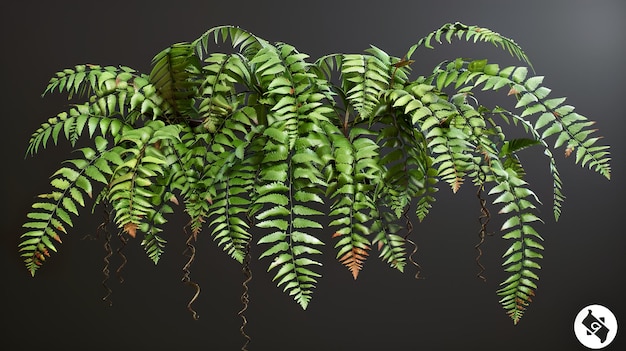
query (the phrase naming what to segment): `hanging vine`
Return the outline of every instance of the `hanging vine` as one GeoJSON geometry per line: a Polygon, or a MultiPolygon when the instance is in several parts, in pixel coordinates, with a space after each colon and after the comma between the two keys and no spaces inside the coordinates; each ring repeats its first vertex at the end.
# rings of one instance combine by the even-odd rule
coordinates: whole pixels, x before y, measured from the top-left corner
{"type": "MultiPolygon", "coordinates": [[[[483,254],[482,247],[483,244],[487,235],[492,235],[486,230],[491,219],[491,214],[487,206],[487,199],[483,197],[484,187],[484,183],[486,179],[486,175],[479,166],[478,175],[476,180],[477,188],[476,195],[478,199],[480,207],[480,213],[478,220],[480,228],[478,233],[479,241],[475,246],[477,253],[476,260],[475,258],[476,263],[479,268],[479,271],[476,276],[486,283],[486,278],[484,275],[485,267],[482,265],[481,260],[483,254]]],[[[487,154],[485,158],[488,163],[489,160],[487,154]]]]}
{"type": "Polygon", "coordinates": [[[186,285],[191,286],[194,290],[194,294],[187,304],[187,310],[191,313],[193,320],[198,320],[199,316],[197,312],[193,309],[192,305],[197,299],[200,294],[200,288],[199,284],[194,281],[190,278],[191,273],[190,269],[195,259],[196,249],[192,242],[195,238],[194,233],[188,235],[185,243],[186,247],[183,253],[188,259],[182,270],[183,272],[182,282],[186,285]]]}
{"type": "Polygon", "coordinates": [[[248,323],[247,318],[244,313],[247,311],[250,300],[248,283],[252,280],[252,272],[250,266],[251,255],[250,254],[250,244],[246,245],[244,260],[242,267],[242,272],[245,278],[242,284],[243,290],[241,297],[242,309],[238,313],[242,320],[242,323],[240,328],[240,332],[245,341],[244,345],[243,345],[241,350],[243,351],[247,350],[247,346],[251,340],[250,336],[244,331],[248,323]]]}

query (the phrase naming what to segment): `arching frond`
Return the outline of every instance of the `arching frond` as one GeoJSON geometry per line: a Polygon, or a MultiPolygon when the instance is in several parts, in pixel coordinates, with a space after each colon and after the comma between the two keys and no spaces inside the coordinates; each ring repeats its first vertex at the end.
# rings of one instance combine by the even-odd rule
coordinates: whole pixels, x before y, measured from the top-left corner
{"type": "Polygon", "coordinates": [[[267,41],[241,28],[234,26],[226,25],[211,28],[198,38],[192,43],[196,48],[197,57],[203,58],[204,54],[209,51],[209,40],[213,40],[215,44],[224,43],[229,43],[233,48],[237,49],[247,57],[248,59],[256,55],[259,50],[264,47],[270,45],[267,41]]]}
{"type": "Polygon", "coordinates": [[[79,97],[94,95],[101,97],[105,96],[117,89],[126,89],[130,81],[131,85],[134,79],[145,79],[146,77],[140,74],[132,68],[124,66],[117,67],[113,66],[107,66],[103,67],[99,65],[87,64],[82,64],[57,72],[53,78],[51,78],[42,96],[55,91],[68,93],[68,99],[72,99],[75,95],[79,97]]]}
{"type": "Polygon", "coordinates": [[[125,68],[118,69],[109,65],[103,69],[91,64],[89,73],[82,72],[80,66],[75,70],[66,70],[68,75],[52,80],[46,91],[62,90],[79,91],[83,94],[89,95],[88,102],[74,105],[66,112],[62,112],[44,122],[32,135],[27,150],[27,154],[35,154],[41,147],[45,147],[51,139],[56,146],[59,137],[65,137],[73,146],[84,133],[88,131],[88,137],[93,138],[98,131],[103,137],[116,137],[122,130],[145,118],[154,119],[162,115],[162,109],[163,99],[157,94],[154,86],[150,84],[146,76],[135,74],[129,69],[125,68]]]}
{"type": "Polygon", "coordinates": [[[90,138],[94,138],[98,131],[102,137],[116,136],[122,129],[130,127],[120,120],[99,115],[92,104],[84,104],[82,105],[76,105],[67,112],[62,112],[44,122],[32,135],[27,149],[27,153],[32,155],[38,152],[40,148],[45,148],[51,140],[56,146],[60,137],[64,137],[74,146],[80,137],[86,132],[90,138]]]}
{"type": "Polygon", "coordinates": [[[550,158],[550,170],[553,177],[554,187],[554,216],[558,219],[564,197],[562,193],[562,182],[556,166],[556,162],[548,144],[548,137],[557,136],[554,148],[566,146],[564,154],[568,156],[576,150],[575,162],[587,167],[610,179],[609,151],[607,146],[595,146],[601,138],[591,136],[596,130],[588,128],[594,124],[585,117],[574,112],[574,107],[564,104],[566,98],[547,98],[552,90],[541,85],[544,77],[540,76],[528,77],[528,70],[524,67],[518,67],[512,66],[501,69],[498,64],[488,64],[486,60],[479,60],[469,61],[458,59],[432,75],[431,80],[439,82],[446,82],[443,87],[454,84],[455,88],[464,95],[471,94],[473,89],[492,90],[508,89],[507,95],[514,96],[517,100],[515,108],[523,111],[518,115],[501,108],[497,108],[493,111],[504,117],[507,123],[512,116],[512,122],[521,125],[538,143],[544,146],[544,154],[550,158]],[[441,79],[453,75],[455,79],[441,79]]]}
{"type": "Polygon", "coordinates": [[[459,22],[447,23],[419,40],[416,44],[410,47],[405,57],[410,58],[414,51],[421,46],[428,48],[433,48],[432,44],[433,39],[438,43],[442,44],[443,39],[450,44],[455,36],[457,39],[476,42],[489,42],[498,47],[505,50],[530,66],[532,66],[527,56],[519,45],[513,40],[487,28],[481,27],[474,25],[466,25],[459,22]]]}

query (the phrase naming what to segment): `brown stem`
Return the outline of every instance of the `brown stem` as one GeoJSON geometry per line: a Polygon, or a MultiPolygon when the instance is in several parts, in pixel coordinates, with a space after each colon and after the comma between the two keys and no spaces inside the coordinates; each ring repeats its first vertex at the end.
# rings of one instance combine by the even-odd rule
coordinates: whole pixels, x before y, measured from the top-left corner
{"type": "Polygon", "coordinates": [[[252,273],[250,267],[250,242],[249,240],[246,246],[244,259],[243,264],[242,271],[245,277],[245,279],[242,284],[243,288],[243,292],[241,296],[241,300],[243,307],[237,314],[242,318],[242,324],[240,328],[240,333],[246,340],[244,344],[241,349],[243,351],[247,351],[247,346],[251,340],[250,336],[246,334],[244,330],[247,324],[247,319],[244,313],[247,310],[249,302],[249,289],[248,284],[252,278],[252,273]]]}
{"type": "Polygon", "coordinates": [[[479,185],[476,196],[478,197],[481,209],[481,214],[478,219],[480,224],[479,237],[479,241],[475,248],[477,250],[478,254],[475,260],[479,268],[479,272],[476,276],[486,282],[486,278],[483,274],[486,268],[481,264],[480,260],[483,254],[481,247],[485,240],[485,236],[487,235],[487,225],[490,220],[490,213],[486,206],[486,200],[482,197],[482,193],[484,189],[483,185],[479,185]]]}
{"type": "MultiPolygon", "coordinates": [[[[182,281],[183,283],[192,287],[195,289],[195,293],[188,303],[187,308],[191,313],[194,320],[198,320],[199,316],[196,311],[192,307],[192,305],[200,294],[200,286],[195,282],[191,280],[190,275],[190,268],[195,258],[195,247],[192,243],[192,241],[195,237],[193,233],[188,235],[186,243],[187,248],[184,250],[183,254],[189,258],[189,259],[183,268],[183,276],[182,281]]],[[[187,233],[186,228],[184,233],[187,233]]]]}

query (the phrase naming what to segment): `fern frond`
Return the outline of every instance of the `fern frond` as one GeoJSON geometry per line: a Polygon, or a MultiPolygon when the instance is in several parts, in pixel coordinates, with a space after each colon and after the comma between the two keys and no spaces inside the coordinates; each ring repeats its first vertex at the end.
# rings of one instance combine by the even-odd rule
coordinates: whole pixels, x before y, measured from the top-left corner
{"type": "Polygon", "coordinates": [[[222,54],[211,54],[205,61],[206,65],[202,67],[205,78],[200,87],[200,91],[203,98],[200,102],[198,109],[199,115],[202,119],[204,127],[210,132],[215,132],[222,121],[237,110],[238,100],[237,102],[236,84],[240,84],[245,87],[249,87],[254,85],[251,72],[244,58],[235,54],[230,55],[222,54]]]}
{"type": "Polygon", "coordinates": [[[396,223],[397,218],[394,214],[379,209],[378,214],[371,230],[375,234],[372,242],[377,248],[379,252],[379,258],[390,265],[393,268],[403,272],[406,265],[407,256],[406,255],[406,239],[398,233],[403,228],[396,223]]]}
{"type": "Polygon", "coordinates": [[[288,147],[293,149],[298,135],[300,126],[312,122],[316,123],[328,120],[328,115],[334,112],[327,99],[331,96],[330,89],[326,82],[320,81],[315,74],[310,71],[312,65],[304,60],[309,56],[300,53],[293,47],[287,44],[280,44],[276,47],[268,47],[263,49],[250,61],[251,65],[266,98],[262,99],[261,103],[271,105],[267,117],[269,126],[275,122],[284,122],[284,127],[288,137],[288,147]]]}
{"type": "Polygon", "coordinates": [[[522,124],[525,128],[533,137],[520,145],[511,144],[514,140],[504,144],[500,152],[501,157],[504,157],[508,160],[515,160],[519,161],[517,157],[514,153],[519,150],[525,147],[540,144],[544,147],[544,154],[549,160],[549,167],[553,182],[553,213],[555,220],[559,220],[562,210],[562,205],[565,199],[563,192],[563,183],[559,172],[557,168],[556,161],[546,141],[542,139],[539,133],[531,123],[523,118],[503,108],[497,107],[492,112],[501,115],[506,122],[510,117],[518,123],[522,124]]]}
{"type": "Polygon", "coordinates": [[[389,88],[391,76],[391,58],[388,56],[375,55],[381,52],[373,47],[368,51],[373,54],[349,54],[343,55],[341,65],[341,88],[345,92],[347,101],[359,114],[356,118],[356,121],[367,121],[378,104],[380,93],[389,88]]]}
{"type": "Polygon", "coordinates": [[[52,79],[44,93],[51,92],[56,89],[61,92],[65,89],[68,93],[68,98],[72,98],[73,94],[78,92],[80,96],[85,96],[91,106],[92,115],[110,117],[117,115],[126,123],[133,123],[143,114],[151,111],[153,117],[160,116],[161,97],[154,94],[154,87],[148,82],[149,76],[137,73],[133,69],[123,66],[118,67],[110,66],[103,67],[89,64],[76,66],[75,69],[66,69],[62,72],[57,73],[57,77],[52,79]]]}
{"type": "Polygon", "coordinates": [[[144,249],[148,257],[152,260],[154,264],[158,263],[164,251],[167,240],[158,234],[164,230],[161,228],[167,221],[166,216],[175,212],[170,203],[177,204],[177,199],[169,190],[169,186],[167,182],[168,175],[166,170],[165,176],[155,180],[155,183],[151,190],[156,196],[151,199],[154,205],[153,210],[146,216],[146,220],[140,230],[145,233],[144,239],[142,240],[141,245],[144,249]]]}
{"type": "Polygon", "coordinates": [[[383,124],[378,140],[379,144],[389,150],[381,159],[380,163],[385,167],[385,183],[389,189],[385,191],[390,200],[385,202],[391,206],[399,219],[414,198],[418,198],[418,204],[416,212],[420,221],[426,216],[434,200],[431,194],[437,191],[434,185],[438,182],[437,175],[429,145],[431,129],[440,123],[444,123],[455,111],[446,104],[440,104],[438,96],[430,91],[435,87],[422,84],[408,86],[404,89],[397,89],[386,92],[382,101],[386,106],[376,120],[383,124]]]}
{"type": "Polygon", "coordinates": [[[238,49],[245,57],[249,59],[257,54],[258,51],[267,46],[270,45],[267,41],[241,28],[234,26],[225,25],[212,28],[207,31],[191,43],[196,47],[196,54],[202,59],[205,53],[207,53],[209,49],[209,40],[212,38],[215,44],[224,43],[230,43],[234,49],[238,49]]]}
{"type": "Polygon", "coordinates": [[[256,216],[259,221],[256,225],[262,228],[272,228],[276,231],[261,238],[260,242],[274,244],[261,255],[273,256],[274,260],[269,269],[280,267],[274,278],[282,286],[305,309],[308,305],[318,274],[306,266],[321,264],[303,255],[320,254],[314,245],[323,245],[322,241],[304,231],[323,227],[312,217],[320,213],[312,207],[317,203],[323,203],[322,195],[326,182],[321,172],[324,164],[315,150],[328,146],[329,141],[320,125],[329,122],[326,114],[334,112],[324,101],[326,88],[317,81],[317,77],[308,71],[310,65],[304,61],[305,57],[289,45],[281,44],[274,49],[262,49],[251,61],[260,84],[267,87],[268,100],[273,101],[273,106],[267,116],[268,125],[262,133],[266,141],[259,176],[260,183],[256,188],[257,197],[254,202],[263,207],[256,216]]]}
{"type": "Polygon", "coordinates": [[[94,138],[96,132],[100,132],[101,136],[116,136],[123,129],[127,128],[124,122],[117,119],[97,115],[93,105],[89,104],[82,105],[76,105],[67,112],[62,112],[44,122],[31,136],[26,153],[32,155],[38,152],[39,148],[45,148],[51,140],[57,146],[59,137],[65,137],[73,147],[86,129],[90,138],[94,138]]]}
{"type": "Polygon", "coordinates": [[[173,160],[169,164],[169,172],[170,186],[173,191],[177,191],[180,195],[186,212],[190,218],[190,222],[187,224],[191,229],[193,235],[196,236],[201,231],[204,224],[208,209],[209,203],[206,198],[202,198],[203,188],[199,180],[206,167],[207,159],[210,159],[214,155],[207,146],[206,142],[211,136],[207,133],[194,132],[188,125],[181,129],[180,138],[180,142],[172,143],[172,150],[168,153],[173,160]]]}
{"type": "Polygon", "coordinates": [[[258,157],[262,152],[262,145],[253,142],[261,131],[254,127],[254,122],[256,115],[253,108],[245,108],[232,116],[214,137],[212,149],[219,152],[220,159],[226,162],[215,162],[209,167],[201,180],[206,191],[201,198],[209,198],[211,204],[208,210],[208,217],[211,221],[209,225],[212,229],[211,234],[220,247],[238,262],[242,263],[246,254],[245,248],[252,236],[250,232],[250,206],[255,199],[254,194],[254,186],[259,162],[258,157]],[[238,132],[246,134],[238,136],[238,132]]]}
{"type": "Polygon", "coordinates": [[[317,279],[320,275],[308,267],[312,265],[321,265],[321,263],[303,255],[312,255],[322,253],[314,246],[323,245],[322,241],[304,231],[323,227],[316,221],[306,218],[319,213],[312,208],[311,203],[318,203],[323,201],[310,185],[310,179],[322,181],[320,175],[311,164],[318,164],[315,154],[305,151],[297,157],[293,152],[288,150],[288,136],[284,129],[284,121],[280,121],[267,128],[265,132],[266,138],[264,164],[259,175],[261,182],[256,188],[257,196],[255,202],[263,207],[256,216],[256,227],[273,229],[275,231],[260,238],[259,244],[272,244],[271,248],[267,249],[262,253],[261,258],[269,256],[274,258],[267,271],[279,268],[272,279],[287,292],[306,310],[317,279]]]}
{"type": "Polygon", "coordinates": [[[349,137],[345,137],[335,125],[325,124],[324,128],[331,142],[330,149],[326,150],[325,162],[328,166],[324,169],[328,180],[327,196],[334,201],[330,208],[329,215],[333,220],[329,223],[329,227],[337,227],[331,238],[339,238],[335,245],[337,252],[336,258],[349,269],[356,280],[369,253],[371,244],[369,239],[372,216],[376,214],[375,195],[375,190],[382,177],[382,173],[378,163],[379,153],[379,146],[369,137],[371,133],[366,130],[357,128],[351,129],[349,137]]]}
{"type": "Polygon", "coordinates": [[[144,239],[141,241],[141,245],[144,249],[149,259],[151,259],[155,265],[158,263],[164,251],[167,240],[158,234],[163,231],[161,227],[167,222],[166,216],[174,212],[173,208],[167,203],[162,201],[162,199],[156,204],[153,211],[147,215],[144,228],[138,228],[145,233],[144,239]]]}
{"type": "Polygon", "coordinates": [[[158,95],[167,103],[167,108],[162,108],[166,118],[171,119],[173,123],[183,120],[194,119],[197,115],[195,108],[195,97],[198,95],[197,90],[200,84],[200,79],[198,76],[201,70],[200,61],[194,50],[193,44],[189,43],[179,43],[171,46],[162,51],[152,59],[152,69],[149,76],[149,81],[154,87],[158,91],[158,95]]]}
{"type": "Polygon", "coordinates": [[[217,195],[212,199],[212,203],[208,210],[211,221],[209,225],[212,229],[212,236],[219,247],[237,261],[243,263],[246,245],[252,236],[249,229],[251,227],[245,218],[247,211],[247,207],[252,201],[246,196],[253,188],[253,177],[254,173],[249,172],[250,170],[243,167],[235,167],[228,173],[229,179],[216,187],[217,195]]]}
{"type": "Polygon", "coordinates": [[[127,131],[122,136],[120,142],[126,142],[126,146],[119,153],[121,163],[117,164],[108,186],[107,198],[113,207],[115,213],[114,220],[118,227],[131,236],[135,238],[137,230],[145,231],[146,226],[146,219],[154,216],[155,208],[154,200],[159,198],[152,187],[155,177],[165,175],[163,167],[168,162],[158,147],[160,140],[178,140],[179,127],[175,125],[165,126],[164,122],[158,121],[150,121],[143,127],[127,131]]]}
{"type": "Polygon", "coordinates": [[[53,174],[50,184],[54,189],[49,193],[39,195],[39,199],[32,204],[32,211],[27,214],[29,220],[23,225],[28,231],[21,236],[22,240],[18,246],[28,270],[33,276],[38,268],[50,255],[50,251],[57,252],[54,242],[61,243],[60,233],[67,234],[66,227],[73,227],[72,215],[78,216],[80,207],[85,207],[85,195],[92,199],[93,195],[93,182],[106,184],[112,172],[108,164],[106,153],[108,143],[104,138],[95,137],[96,150],[88,147],[78,149],[84,157],[65,161],[69,166],[63,166],[53,174]]]}
{"type": "Polygon", "coordinates": [[[126,89],[129,83],[138,78],[146,78],[130,67],[122,66],[117,67],[111,66],[102,66],[90,64],[83,64],[57,72],[53,78],[51,78],[42,96],[55,91],[68,93],[68,99],[72,99],[76,93],[78,97],[93,95],[102,97],[117,89],[126,89]]]}
{"type": "MultiPolygon", "coordinates": [[[[565,98],[547,98],[551,90],[541,85],[543,76],[528,77],[528,70],[524,67],[518,67],[512,66],[502,69],[496,64],[488,64],[486,60],[467,61],[462,59],[458,59],[444,67],[440,66],[430,78],[430,81],[437,82],[443,87],[454,84],[454,88],[459,91],[462,97],[471,94],[473,89],[479,87],[483,90],[499,90],[505,87],[509,88],[508,95],[514,95],[517,99],[516,109],[522,109],[521,115],[517,115],[502,108],[497,108],[493,111],[504,117],[508,124],[510,117],[515,125],[519,124],[537,140],[544,148],[544,153],[550,160],[550,170],[553,177],[554,187],[554,216],[558,219],[562,203],[565,198],[562,193],[562,184],[553,155],[547,143],[546,139],[554,135],[558,135],[554,148],[567,145],[564,155],[568,156],[576,149],[576,162],[585,165],[610,179],[609,151],[608,147],[595,145],[600,138],[589,136],[595,131],[587,128],[594,124],[585,117],[573,112],[573,107],[563,104],[565,98]],[[529,118],[538,116],[533,124],[529,118]],[[454,79],[446,79],[452,75],[454,79]],[[562,118],[561,114],[568,118],[562,118]]],[[[515,158],[509,160],[514,162],[515,158]]]]}
{"type": "Polygon", "coordinates": [[[153,183],[150,187],[150,191],[154,195],[150,200],[153,205],[153,211],[149,212],[145,219],[144,224],[139,228],[145,235],[141,243],[148,257],[152,260],[154,264],[158,264],[167,242],[159,233],[163,232],[162,226],[167,222],[167,216],[175,212],[172,205],[179,205],[178,199],[174,193],[174,188],[180,174],[177,168],[177,163],[179,160],[176,153],[176,146],[182,142],[182,139],[162,138],[157,141],[155,145],[167,162],[162,166],[163,174],[157,174],[153,179],[153,183]]]}
{"type": "Polygon", "coordinates": [[[532,67],[529,59],[520,46],[513,40],[489,29],[472,25],[466,25],[459,22],[447,23],[419,40],[418,43],[411,46],[405,57],[410,58],[414,51],[421,46],[433,49],[433,39],[440,44],[444,41],[451,43],[453,38],[461,40],[477,42],[489,42],[498,47],[509,52],[513,56],[532,67]]]}
{"type": "Polygon", "coordinates": [[[159,227],[153,227],[152,230],[148,229],[145,234],[145,236],[141,243],[145,250],[148,258],[152,260],[154,264],[158,263],[164,251],[165,246],[167,242],[164,238],[158,235],[158,230],[155,230],[159,227]]]}
{"type": "Polygon", "coordinates": [[[87,130],[89,138],[93,138],[98,130],[102,136],[117,137],[121,131],[141,118],[147,117],[154,119],[162,115],[163,100],[144,76],[132,75],[124,70],[117,72],[112,69],[103,71],[93,70],[101,74],[94,75],[93,82],[89,83],[94,92],[86,103],[74,105],[66,112],[62,112],[44,122],[31,136],[27,150],[27,154],[35,154],[41,147],[45,148],[50,139],[56,145],[60,136],[64,136],[73,146],[87,130]]]}
{"type": "Polygon", "coordinates": [[[468,139],[467,135],[463,133],[460,129],[451,126],[447,128],[436,127],[432,129],[428,136],[433,139],[429,142],[428,146],[436,156],[433,161],[433,165],[437,166],[437,174],[441,179],[449,184],[453,192],[456,193],[464,182],[465,177],[472,168],[473,164],[471,160],[475,147],[468,139]]]}
{"type": "Polygon", "coordinates": [[[595,130],[589,128],[594,122],[579,114],[574,112],[574,106],[564,105],[565,98],[547,98],[551,90],[541,85],[544,77],[538,76],[527,77],[527,69],[523,67],[508,67],[501,70],[497,64],[480,64],[470,68],[474,62],[469,62],[467,72],[475,73],[467,76],[469,80],[476,78],[473,87],[483,85],[482,90],[498,90],[504,86],[511,87],[507,95],[514,95],[517,99],[516,109],[522,109],[521,117],[527,120],[531,117],[539,116],[534,123],[534,130],[541,132],[540,139],[544,140],[554,135],[557,137],[553,148],[566,147],[565,155],[567,156],[576,150],[576,156],[575,163],[586,166],[610,180],[610,160],[608,147],[595,145],[601,138],[591,136],[595,130]]]}
{"type": "Polygon", "coordinates": [[[535,194],[526,187],[526,183],[511,169],[501,169],[499,164],[492,161],[492,170],[497,184],[489,191],[489,195],[498,195],[492,204],[503,204],[499,213],[511,216],[502,225],[503,238],[514,241],[507,251],[503,254],[505,271],[511,275],[502,283],[498,293],[501,297],[500,303],[516,325],[531,302],[537,288],[535,281],[539,279],[534,270],[542,268],[536,261],[544,256],[539,252],[544,248],[537,240],[544,240],[533,227],[534,223],[542,220],[531,212],[536,208],[532,201],[539,202],[535,194]]]}

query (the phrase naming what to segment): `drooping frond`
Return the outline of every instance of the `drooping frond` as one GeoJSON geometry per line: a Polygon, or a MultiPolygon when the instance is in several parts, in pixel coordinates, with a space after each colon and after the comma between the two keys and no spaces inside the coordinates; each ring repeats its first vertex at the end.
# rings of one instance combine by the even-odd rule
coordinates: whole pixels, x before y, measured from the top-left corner
{"type": "Polygon", "coordinates": [[[119,158],[108,185],[107,198],[111,203],[115,213],[114,220],[117,226],[132,237],[136,236],[137,230],[146,231],[146,218],[150,218],[155,211],[155,204],[153,200],[158,198],[152,187],[155,178],[166,173],[164,169],[168,162],[165,156],[159,149],[161,140],[178,140],[179,127],[175,125],[165,126],[163,121],[148,121],[145,126],[125,132],[122,136],[120,142],[124,144],[124,149],[119,152],[119,158]]]}
{"type": "Polygon", "coordinates": [[[330,179],[327,190],[327,196],[333,201],[329,214],[333,220],[329,223],[329,227],[333,228],[332,238],[338,238],[335,247],[337,251],[336,258],[348,268],[356,280],[371,249],[371,241],[367,238],[371,233],[371,225],[377,213],[376,202],[376,190],[381,171],[378,161],[379,157],[379,146],[370,138],[372,133],[364,129],[353,128],[347,138],[336,126],[325,124],[326,133],[331,140],[330,149],[324,150],[326,155],[326,178],[330,179]]]}
{"type": "Polygon", "coordinates": [[[533,202],[539,202],[534,193],[527,187],[527,183],[521,179],[510,169],[502,169],[497,163],[492,161],[491,169],[494,176],[494,181],[498,184],[489,191],[489,195],[498,195],[492,203],[503,205],[498,213],[510,216],[502,225],[503,238],[514,241],[503,255],[505,271],[510,274],[508,278],[502,282],[497,294],[501,296],[500,302],[516,325],[534,296],[537,288],[536,282],[539,278],[534,270],[541,268],[537,261],[543,255],[538,251],[543,250],[543,246],[536,240],[543,240],[533,227],[535,222],[542,221],[531,211],[536,208],[533,202]]]}
{"type": "MultiPolygon", "coordinates": [[[[247,62],[240,55],[212,54],[205,59],[202,69],[203,78],[198,89],[198,119],[189,121],[198,127],[183,134],[183,142],[177,145],[176,152],[178,159],[176,188],[179,189],[184,199],[186,210],[190,218],[190,226],[193,234],[197,236],[209,216],[215,215],[218,205],[212,202],[229,183],[228,169],[239,167],[236,162],[243,162],[245,150],[251,153],[250,144],[259,127],[258,117],[254,108],[249,106],[241,108],[240,104],[246,99],[236,92],[236,83],[245,86],[253,85],[247,62]]],[[[214,238],[237,260],[242,259],[241,245],[230,246],[218,232],[228,236],[237,234],[227,229],[213,227],[214,238]]],[[[244,222],[243,214],[237,217],[244,222]]]]}
{"type": "Polygon", "coordinates": [[[262,152],[262,145],[255,143],[255,139],[261,131],[254,128],[254,121],[256,117],[255,110],[249,107],[239,111],[227,120],[213,140],[212,148],[220,160],[208,167],[201,181],[205,190],[201,198],[208,199],[210,205],[207,210],[213,237],[220,247],[238,262],[243,263],[245,255],[245,248],[252,237],[250,230],[251,224],[249,207],[254,200],[254,185],[260,156],[262,152]]]}
{"type": "Polygon", "coordinates": [[[379,258],[388,264],[393,268],[403,272],[406,265],[407,258],[406,253],[406,238],[401,233],[402,227],[397,223],[397,215],[379,208],[378,215],[372,225],[371,230],[374,235],[372,242],[376,247],[379,252],[379,258]]]}
{"type": "Polygon", "coordinates": [[[174,146],[179,141],[173,134],[157,141],[155,145],[160,153],[164,156],[163,159],[167,162],[162,166],[163,173],[156,173],[152,180],[152,185],[148,188],[152,194],[150,198],[152,205],[152,210],[146,215],[143,227],[138,228],[145,234],[141,244],[149,257],[156,265],[164,251],[167,240],[160,234],[163,230],[162,227],[167,221],[167,216],[174,212],[174,206],[179,205],[178,200],[174,192],[173,181],[177,175],[177,171],[173,171],[175,160],[174,146]]]}
{"type": "Polygon", "coordinates": [[[556,161],[550,148],[546,141],[542,139],[540,135],[531,122],[507,110],[497,107],[492,111],[500,115],[506,121],[512,119],[514,124],[516,122],[524,126],[525,130],[529,132],[533,137],[532,139],[514,139],[505,143],[500,151],[500,156],[505,158],[505,165],[507,161],[518,164],[520,169],[516,170],[517,174],[522,174],[521,163],[516,153],[524,148],[540,144],[544,147],[543,153],[549,160],[549,169],[552,176],[553,184],[553,213],[555,220],[559,219],[562,211],[561,208],[566,196],[562,193],[563,185],[560,174],[557,168],[556,161]]]}
{"type": "Polygon", "coordinates": [[[109,166],[109,160],[113,156],[107,148],[108,142],[103,137],[95,137],[96,149],[86,147],[79,149],[84,157],[66,161],[67,165],[62,167],[53,174],[51,181],[52,189],[51,193],[41,194],[32,206],[32,211],[26,216],[30,219],[22,226],[28,231],[21,236],[22,241],[19,245],[20,251],[28,270],[33,276],[36,271],[50,255],[50,251],[57,252],[54,242],[61,243],[62,241],[60,234],[67,234],[67,228],[73,226],[72,216],[78,216],[80,207],[84,207],[86,203],[85,195],[91,199],[94,194],[94,182],[106,184],[113,171],[109,166]]]}
{"type": "Polygon", "coordinates": [[[62,92],[66,90],[70,99],[75,93],[87,100],[93,115],[101,117],[116,116],[127,123],[132,123],[146,116],[150,118],[158,118],[161,114],[163,99],[155,93],[155,88],[149,81],[149,76],[137,72],[131,68],[123,66],[118,67],[87,64],[88,65],[78,65],[71,69],[64,69],[51,79],[44,93],[57,91],[62,92]]]}
{"type": "Polygon", "coordinates": [[[312,266],[322,264],[308,256],[322,253],[315,247],[324,244],[321,240],[307,232],[313,229],[319,229],[323,226],[311,217],[319,214],[312,205],[323,201],[309,181],[322,182],[321,174],[316,169],[319,165],[319,158],[306,147],[300,150],[289,150],[288,134],[285,129],[285,124],[282,120],[265,129],[266,144],[264,148],[265,156],[262,162],[263,166],[259,175],[260,184],[255,188],[257,195],[256,204],[262,206],[256,216],[257,227],[270,229],[272,231],[260,239],[258,244],[271,244],[270,248],[266,249],[260,256],[273,258],[268,270],[277,269],[273,280],[286,291],[305,309],[308,305],[314,285],[319,274],[312,270],[312,266]]]}
{"type": "Polygon", "coordinates": [[[315,150],[329,143],[321,124],[329,122],[327,115],[334,111],[326,102],[330,92],[329,86],[309,70],[310,64],[304,60],[308,57],[299,53],[292,46],[280,43],[275,47],[264,47],[249,61],[259,84],[264,91],[262,103],[271,105],[267,112],[267,127],[263,130],[264,145],[263,150],[264,154],[255,191],[258,195],[254,203],[260,207],[256,216],[258,227],[274,230],[260,239],[259,243],[273,244],[271,248],[264,251],[261,257],[274,257],[269,269],[279,268],[273,279],[303,307],[307,307],[318,275],[311,266],[322,264],[309,256],[321,253],[315,246],[323,244],[321,240],[306,232],[323,227],[315,217],[321,213],[313,207],[323,202],[322,195],[326,182],[321,172],[323,163],[315,150]]]}

